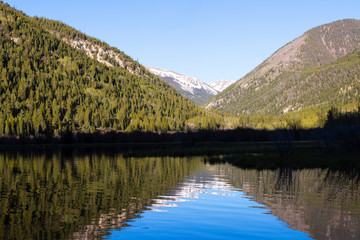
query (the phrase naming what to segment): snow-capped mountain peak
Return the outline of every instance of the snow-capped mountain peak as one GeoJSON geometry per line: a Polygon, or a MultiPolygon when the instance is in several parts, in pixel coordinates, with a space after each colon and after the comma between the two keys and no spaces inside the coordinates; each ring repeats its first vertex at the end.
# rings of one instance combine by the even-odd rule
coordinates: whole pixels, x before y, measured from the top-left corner
{"type": "Polygon", "coordinates": [[[158,76],[167,82],[184,96],[189,98],[195,102],[195,103],[200,104],[219,92],[207,84],[194,77],[185,76],[181,74],[169,70],[152,67],[144,66],[146,68],[152,73],[158,76]]]}
{"type": "Polygon", "coordinates": [[[194,93],[194,89],[203,89],[209,93],[210,94],[214,95],[218,93],[218,92],[211,87],[205,83],[194,77],[186,76],[183,75],[169,70],[152,67],[148,67],[146,66],[147,69],[154,74],[162,78],[172,78],[176,80],[181,86],[182,89],[189,92],[194,93]]]}

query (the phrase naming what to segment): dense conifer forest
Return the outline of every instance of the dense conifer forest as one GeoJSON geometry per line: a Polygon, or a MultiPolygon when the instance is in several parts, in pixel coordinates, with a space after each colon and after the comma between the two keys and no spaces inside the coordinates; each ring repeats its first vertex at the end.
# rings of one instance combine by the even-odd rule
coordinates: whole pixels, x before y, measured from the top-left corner
{"type": "Polygon", "coordinates": [[[0,134],[11,135],[54,135],[66,132],[93,132],[108,129],[123,131],[156,131],[185,130],[191,128],[217,128],[221,126],[222,119],[220,115],[208,112],[196,106],[191,101],[184,98],[164,81],[146,71],[138,62],[134,61],[116,48],[112,48],[99,40],[89,37],[60,22],[35,17],[31,18],[1,2],[0,9],[0,134]],[[85,52],[75,48],[69,44],[71,39],[82,39],[114,52],[121,58],[122,62],[116,62],[113,58],[107,57],[109,64],[100,63],[96,57],[90,57],[85,52]]]}

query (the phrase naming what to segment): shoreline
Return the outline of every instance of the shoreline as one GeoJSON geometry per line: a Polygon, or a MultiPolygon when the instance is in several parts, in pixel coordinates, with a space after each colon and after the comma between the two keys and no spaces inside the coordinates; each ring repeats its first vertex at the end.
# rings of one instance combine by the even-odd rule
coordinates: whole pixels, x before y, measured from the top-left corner
{"type": "MultiPolygon", "coordinates": [[[[328,168],[336,170],[360,170],[360,156],[359,152],[331,152],[324,143],[323,141],[294,141],[291,143],[292,147],[292,152],[282,156],[277,143],[268,141],[266,142],[207,142],[189,143],[185,144],[181,142],[161,143],[104,143],[100,144],[94,143],[60,144],[34,145],[20,145],[0,146],[0,154],[7,155],[21,154],[24,155],[31,154],[40,155],[63,154],[66,156],[91,155],[107,155],[112,156],[120,154],[127,158],[138,157],[142,158],[153,157],[182,157],[203,156],[205,162],[211,164],[228,163],[241,168],[258,169],[268,169],[289,168],[293,169],[314,168],[328,168]]],[[[283,142],[284,146],[287,147],[287,143],[283,142]]]]}
{"type": "Polygon", "coordinates": [[[301,129],[296,131],[289,129],[265,130],[266,129],[237,128],[239,129],[215,130],[205,130],[182,132],[143,132],[139,131],[131,132],[109,131],[90,133],[69,132],[54,136],[49,135],[27,136],[6,136],[4,135],[0,136],[0,145],[33,145],[56,144],[65,144],[94,143],[98,144],[109,143],[121,143],[126,144],[131,143],[142,144],[155,143],[184,143],[217,142],[263,142],[280,141],[321,140],[321,131],[318,129],[301,129]]]}

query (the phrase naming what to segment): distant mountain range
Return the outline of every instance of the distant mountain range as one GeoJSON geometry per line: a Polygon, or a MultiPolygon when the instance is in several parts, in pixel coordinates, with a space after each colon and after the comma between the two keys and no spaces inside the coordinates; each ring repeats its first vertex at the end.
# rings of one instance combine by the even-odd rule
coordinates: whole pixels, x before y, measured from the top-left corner
{"type": "Polygon", "coordinates": [[[230,80],[221,80],[214,82],[210,84],[207,84],[198,79],[194,77],[185,76],[170,70],[163,69],[147,66],[143,66],[146,68],[152,73],[163,79],[179,92],[182,95],[190,99],[195,103],[199,105],[201,104],[213,96],[214,96],[223,90],[234,82],[230,80]]]}
{"type": "Polygon", "coordinates": [[[321,107],[345,104],[359,101],[360,81],[360,20],[348,19],[334,22],[314,28],[278,50],[252,71],[225,90],[207,101],[204,106],[209,109],[217,109],[234,114],[279,114],[311,107],[321,107]]]}

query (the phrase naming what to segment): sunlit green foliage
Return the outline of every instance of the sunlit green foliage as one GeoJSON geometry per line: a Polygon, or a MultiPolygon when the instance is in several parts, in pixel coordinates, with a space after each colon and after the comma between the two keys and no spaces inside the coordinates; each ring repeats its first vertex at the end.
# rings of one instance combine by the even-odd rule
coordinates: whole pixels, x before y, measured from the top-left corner
{"type": "Polygon", "coordinates": [[[358,109],[358,102],[348,104],[340,105],[335,105],[331,107],[309,107],[298,111],[290,112],[284,114],[278,115],[241,115],[237,117],[239,123],[235,126],[242,127],[260,129],[269,129],[284,128],[288,128],[291,123],[297,122],[297,126],[299,126],[306,129],[311,128],[324,127],[324,125],[327,120],[327,114],[330,109],[334,108],[343,113],[352,112],[358,109]]]}
{"type": "Polygon", "coordinates": [[[110,48],[124,60],[125,66],[121,67],[116,62],[112,62],[114,67],[105,65],[86,55],[84,51],[77,50],[70,46],[63,38],[83,38],[106,49],[111,47],[96,39],[89,37],[62,23],[45,19],[31,18],[0,2],[0,134],[15,135],[35,135],[42,134],[51,135],[71,131],[93,132],[98,130],[111,129],[122,131],[156,131],[183,130],[187,129],[186,120],[196,118],[209,123],[202,126],[216,126],[221,123],[212,124],[213,118],[205,119],[207,113],[182,96],[162,80],[146,71],[141,65],[115,48],[110,48]]]}

